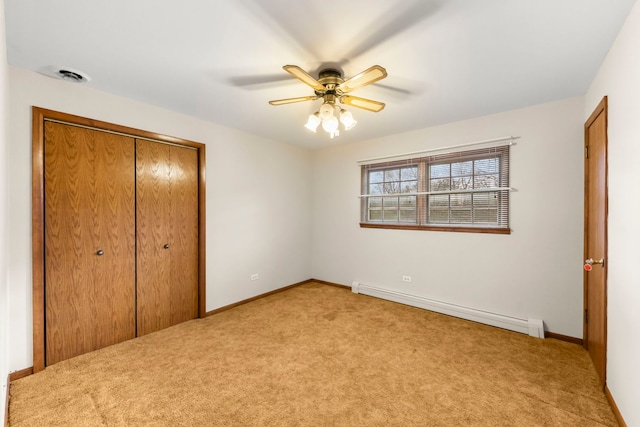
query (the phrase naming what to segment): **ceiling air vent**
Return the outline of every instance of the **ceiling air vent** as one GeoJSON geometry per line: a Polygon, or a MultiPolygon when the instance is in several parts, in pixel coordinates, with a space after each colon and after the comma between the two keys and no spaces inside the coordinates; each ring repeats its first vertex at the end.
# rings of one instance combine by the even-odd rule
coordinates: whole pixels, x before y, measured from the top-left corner
{"type": "Polygon", "coordinates": [[[80,71],[65,67],[56,69],[55,73],[60,79],[71,82],[76,83],[83,83],[88,82],[91,80],[88,75],[80,71]]]}

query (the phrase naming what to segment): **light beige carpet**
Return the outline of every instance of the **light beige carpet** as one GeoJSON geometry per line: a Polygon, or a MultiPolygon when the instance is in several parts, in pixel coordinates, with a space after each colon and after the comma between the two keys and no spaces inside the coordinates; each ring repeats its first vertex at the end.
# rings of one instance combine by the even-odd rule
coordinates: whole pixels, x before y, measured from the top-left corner
{"type": "Polygon", "coordinates": [[[543,340],[370,297],[353,294],[349,290],[315,283],[310,283],[235,308],[204,319],[196,320],[50,366],[45,371],[16,381],[11,385],[10,426],[459,426],[617,426],[587,353],[580,346],[551,339],[543,340]]]}

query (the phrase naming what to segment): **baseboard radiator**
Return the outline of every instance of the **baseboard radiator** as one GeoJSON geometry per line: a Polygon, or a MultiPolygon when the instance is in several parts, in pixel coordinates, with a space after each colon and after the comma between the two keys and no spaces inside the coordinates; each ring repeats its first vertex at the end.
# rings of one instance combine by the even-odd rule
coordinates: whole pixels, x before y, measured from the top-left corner
{"type": "Polygon", "coordinates": [[[544,328],[542,319],[525,318],[513,317],[435,300],[408,294],[396,291],[368,285],[354,281],[351,286],[352,292],[371,296],[412,306],[456,317],[481,323],[530,335],[531,337],[544,338],[544,328]]]}

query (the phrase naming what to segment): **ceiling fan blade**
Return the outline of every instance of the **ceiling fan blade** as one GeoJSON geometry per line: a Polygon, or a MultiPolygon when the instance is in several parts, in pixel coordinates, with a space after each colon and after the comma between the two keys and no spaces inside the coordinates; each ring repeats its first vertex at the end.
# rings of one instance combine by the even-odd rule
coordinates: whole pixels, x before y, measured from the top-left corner
{"type": "Polygon", "coordinates": [[[276,100],[269,101],[269,104],[274,106],[287,104],[300,102],[319,99],[318,98],[317,96],[304,96],[306,97],[301,97],[291,98],[276,100]]]}
{"type": "Polygon", "coordinates": [[[320,91],[325,91],[325,86],[320,83],[300,67],[293,65],[286,65],[282,68],[288,72],[301,81],[311,87],[315,90],[320,91]]]}
{"type": "Polygon", "coordinates": [[[305,56],[317,60],[323,56],[316,35],[325,29],[322,22],[316,18],[315,8],[306,2],[250,0],[238,0],[233,2],[245,8],[264,28],[268,29],[284,43],[298,47],[306,52],[305,56]]]}
{"type": "Polygon", "coordinates": [[[382,66],[375,65],[354,76],[345,81],[336,87],[336,91],[344,93],[348,93],[352,91],[365,86],[371,84],[384,78],[388,75],[386,71],[382,66]]]}
{"type": "Polygon", "coordinates": [[[372,22],[370,27],[361,32],[361,34],[369,34],[366,39],[360,40],[352,40],[348,45],[355,46],[344,56],[352,60],[357,58],[421,22],[427,19],[438,11],[447,0],[415,0],[412,2],[399,2],[393,5],[389,12],[379,19],[372,22]]]}
{"type": "Polygon", "coordinates": [[[290,82],[292,80],[287,76],[280,73],[276,75],[258,75],[236,76],[231,77],[226,80],[233,86],[246,88],[248,87],[265,85],[274,84],[281,82],[286,81],[290,82]]]}
{"type": "Polygon", "coordinates": [[[348,95],[340,96],[340,101],[345,104],[355,107],[363,109],[374,112],[379,112],[385,107],[384,103],[376,101],[358,97],[348,95]]]}

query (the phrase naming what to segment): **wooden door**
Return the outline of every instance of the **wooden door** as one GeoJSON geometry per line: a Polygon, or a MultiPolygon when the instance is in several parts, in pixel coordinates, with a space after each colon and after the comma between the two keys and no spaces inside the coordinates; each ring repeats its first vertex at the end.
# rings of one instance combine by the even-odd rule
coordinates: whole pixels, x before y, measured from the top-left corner
{"type": "Polygon", "coordinates": [[[69,358],[135,337],[135,219],[134,142],[132,138],[46,121],[44,142],[45,260],[46,365],[50,365],[69,358]]]}
{"type": "Polygon", "coordinates": [[[171,245],[170,252],[170,283],[172,307],[171,314],[171,325],[196,318],[198,314],[199,234],[198,226],[199,220],[198,205],[199,201],[198,182],[198,155],[196,150],[177,146],[170,146],[170,162],[171,192],[169,241],[171,245]]]}
{"type": "Polygon", "coordinates": [[[136,142],[137,276],[137,334],[141,336],[197,317],[198,313],[198,166],[197,150],[142,140],[136,142]]]}
{"type": "Polygon", "coordinates": [[[604,387],[606,383],[607,321],[607,188],[607,98],[605,97],[585,124],[585,219],[584,252],[586,266],[584,276],[584,302],[585,306],[584,327],[584,346],[589,352],[604,387]]]}

